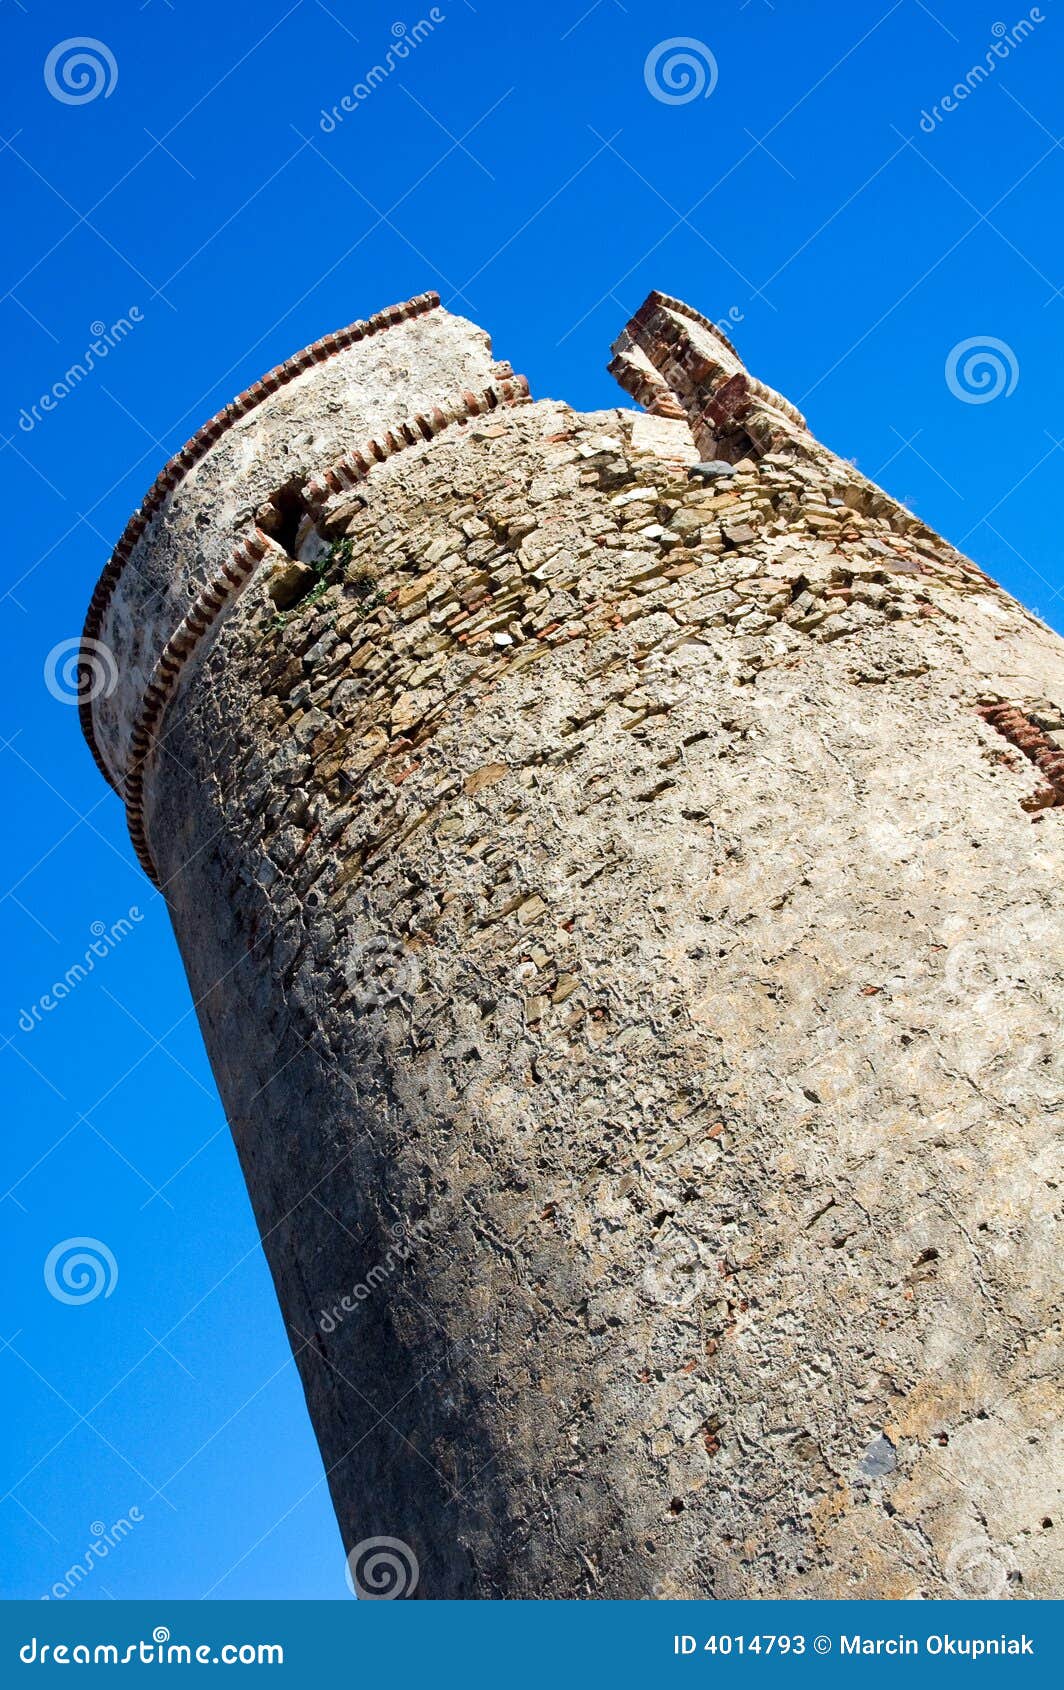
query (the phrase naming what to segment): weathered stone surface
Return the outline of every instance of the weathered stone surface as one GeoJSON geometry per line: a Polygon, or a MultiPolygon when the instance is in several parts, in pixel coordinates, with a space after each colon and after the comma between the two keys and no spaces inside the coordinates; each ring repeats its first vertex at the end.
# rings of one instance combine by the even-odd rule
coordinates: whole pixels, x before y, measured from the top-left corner
{"type": "Polygon", "coordinates": [[[690,466],[688,473],[690,478],[710,481],[720,479],[730,479],[735,473],[735,466],[723,460],[716,459],[697,463],[690,466]]]}
{"type": "MultiPolygon", "coordinates": [[[[1064,813],[1022,806],[1054,779],[1064,700],[1064,649],[1057,637],[903,509],[800,430],[785,402],[757,387],[782,448],[737,459],[727,481],[689,480],[674,416],[584,415],[541,400],[414,444],[372,469],[316,594],[278,621],[261,568],[186,667],[146,770],[147,829],[258,1218],[346,1540],[401,1537],[420,1559],[419,1597],[1059,1595],[1060,1444],[1058,1220],[1064,813]]],[[[152,540],[157,577],[195,531],[206,550],[229,538],[230,512],[211,479],[184,491],[152,540]]],[[[648,334],[622,363],[661,401],[648,334]]],[[[292,421],[314,438],[323,400],[311,373],[292,421]]],[[[412,349],[393,415],[411,410],[412,349]]]]}
{"type": "Polygon", "coordinates": [[[276,566],[269,574],[266,581],[266,591],[279,611],[287,610],[310,591],[316,580],[315,571],[309,566],[294,560],[276,566]]]}

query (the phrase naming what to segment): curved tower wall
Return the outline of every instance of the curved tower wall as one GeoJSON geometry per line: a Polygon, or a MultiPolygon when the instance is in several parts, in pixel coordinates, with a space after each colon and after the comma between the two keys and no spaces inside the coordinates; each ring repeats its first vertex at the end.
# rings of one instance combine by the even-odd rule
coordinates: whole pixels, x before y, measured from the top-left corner
{"type": "Polygon", "coordinates": [[[119,658],[119,689],[91,704],[93,737],[127,800],[142,861],[163,887],[252,1198],[348,1548],[376,1535],[404,1539],[420,1561],[419,1597],[1047,1595],[1061,1451],[1050,1358],[1060,1301],[1051,1227],[1060,1199],[1051,1128],[1062,1107],[1060,1063],[1064,646],[979,570],[824,447],[696,312],[655,294],[618,341],[614,369],[651,412],[584,414],[528,394],[476,329],[431,305],[305,371],[228,428],[157,507],[113,581],[95,633],[119,658]]]}

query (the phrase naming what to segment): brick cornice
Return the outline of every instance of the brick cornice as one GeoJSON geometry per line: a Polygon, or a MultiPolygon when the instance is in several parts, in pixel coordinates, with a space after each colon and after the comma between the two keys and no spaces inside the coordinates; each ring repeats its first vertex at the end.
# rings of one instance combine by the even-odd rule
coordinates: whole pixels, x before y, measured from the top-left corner
{"type": "Polygon", "coordinates": [[[97,743],[92,711],[92,654],[116,586],[141,537],[164,501],[229,428],[302,373],[342,352],[362,340],[439,307],[439,294],[428,292],[392,306],[318,339],[261,377],[201,426],[175,455],[169,459],[126,526],[97,583],[89,605],[82,635],[83,655],[79,663],[80,715],[82,730],[98,768],[111,786],[115,784],[97,743]]]}
{"type": "Polygon", "coordinates": [[[684,316],[702,326],[712,334],[742,363],[741,356],[732,342],[718,325],[698,310],[678,298],[663,293],[658,290],[652,290],[641,309],[646,310],[650,307],[667,309],[684,316]]]}
{"type": "Polygon", "coordinates": [[[978,713],[984,721],[1020,751],[1043,775],[1047,784],[1034,794],[1020,801],[1021,807],[1028,812],[1039,813],[1042,809],[1064,805],[1064,754],[1047,735],[1029,710],[1019,703],[991,699],[978,706],[978,713]]]}

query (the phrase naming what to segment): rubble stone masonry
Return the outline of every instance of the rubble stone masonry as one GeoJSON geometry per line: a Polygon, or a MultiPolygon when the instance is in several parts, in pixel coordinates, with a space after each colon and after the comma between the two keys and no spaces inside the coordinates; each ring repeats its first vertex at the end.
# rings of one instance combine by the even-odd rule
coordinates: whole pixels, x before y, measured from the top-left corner
{"type": "Polygon", "coordinates": [[[419,1559],[418,1597],[1059,1596],[1059,1250],[1062,985],[1064,650],[1058,637],[901,506],[814,440],[794,407],[753,378],[705,318],[654,294],[619,340],[613,368],[648,410],[582,414],[555,400],[531,400],[479,331],[431,304],[297,376],[228,428],[160,500],[110,580],[89,632],[119,657],[119,692],[92,704],[90,734],[127,801],[141,859],[164,889],[306,1392],[346,1544],[399,1537],[419,1559]]]}

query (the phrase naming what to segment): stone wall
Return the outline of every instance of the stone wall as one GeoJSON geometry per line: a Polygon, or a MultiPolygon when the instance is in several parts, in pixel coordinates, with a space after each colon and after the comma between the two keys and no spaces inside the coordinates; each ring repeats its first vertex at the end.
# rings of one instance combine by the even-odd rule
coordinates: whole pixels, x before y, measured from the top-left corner
{"type": "MultiPolygon", "coordinates": [[[[743,434],[756,454],[711,473],[692,463],[689,387],[673,376],[674,404],[583,416],[556,402],[508,403],[400,444],[335,493],[317,464],[293,531],[270,544],[187,658],[138,763],[145,844],[167,897],[307,1394],[345,1539],[403,1538],[419,1557],[421,1596],[1048,1596],[1060,1466],[1059,1406],[1050,1383],[1060,1295],[1051,1226],[1060,1206],[1052,1128],[1060,1110],[1062,827],[1015,711],[1055,748],[1064,686],[1061,642],[923,525],[786,419],[786,440],[743,434]]],[[[619,357],[659,369],[638,318],[619,357]]],[[[688,310],[652,295],[645,320],[688,310]]],[[[730,421],[708,444],[739,447],[730,421]]]]}

